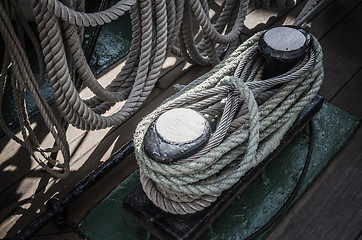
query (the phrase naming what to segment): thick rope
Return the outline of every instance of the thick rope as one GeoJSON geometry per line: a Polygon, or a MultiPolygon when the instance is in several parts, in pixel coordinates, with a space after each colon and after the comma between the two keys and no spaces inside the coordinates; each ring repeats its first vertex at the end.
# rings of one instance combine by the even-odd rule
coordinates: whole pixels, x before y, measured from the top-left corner
{"type": "Polygon", "coordinates": [[[71,24],[74,24],[78,26],[93,26],[102,25],[116,19],[121,16],[127,11],[129,10],[132,5],[134,5],[136,0],[124,0],[120,1],[110,8],[106,10],[94,13],[89,13],[79,12],[72,9],[57,0],[40,0],[41,4],[45,6],[49,11],[57,17],[62,19],[62,20],[71,24]]]}
{"type": "MultiPolygon", "coordinates": [[[[187,43],[183,52],[193,52],[192,42],[196,35],[188,29],[190,16],[184,13],[191,12],[205,31],[205,40],[194,49],[195,53],[209,52],[210,58],[202,64],[217,64],[222,51],[213,51],[217,39],[228,44],[238,38],[246,12],[247,0],[240,4],[236,0],[226,2],[225,8],[214,28],[208,17],[208,1],[189,1],[161,0],[152,1],[148,0],[123,0],[104,11],[93,13],[84,13],[84,1],[56,0],[32,0],[36,24],[39,32],[40,45],[33,35],[18,9],[17,4],[12,1],[2,1],[7,5],[8,12],[15,12],[15,19],[20,19],[21,25],[17,25],[19,37],[4,30],[3,37],[9,50],[10,59],[4,62],[4,66],[12,62],[14,70],[23,67],[27,59],[15,60],[12,49],[20,48],[20,44],[16,46],[12,42],[21,41],[23,29],[19,26],[23,25],[26,33],[35,47],[38,57],[40,72],[39,83],[43,82],[45,64],[58,108],[64,119],[76,127],[86,130],[92,130],[118,126],[130,117],[142,104],[152,90],[157,80],[168,51],[173,50],[180,52],[175,46],[175,41],[185,34],[180,33],[180,29],[187,29],[187,43]],[[87,64],[82,48],[83,26],[92,26],[104,24],[114,20],[125,12],[129,10],[132,22],[132,44],[125,65],[113,81],[105,88],[100,85],[87,64]],[[81,99],[74,85],[76,75],[94,93],[94,97],[87,99],[81,99]],[[121,109],[117,110],[114,114],[106,116],[107,111],[117,102],[125,101],[121,109]],[[220,33],[227,29],[224,37],[220,33]],[[237,5],[238,12],[233,9],[237,5]]],[[[15,94],[24,139],[32,132],[25,109],[22,105],[23,97],[23,90],[19,90],[22,95],[15,94]]],[[[34,147],[39,145],[34,136],[30,134],[31,142],[27,143],[28,150],[32,153],[34,147]]],[[[42,97],[39,91],[31,92],[37,103],[41,102],[42,97]]],[[[62,137],[63,144],[58,144],[52,151],[68,146],[66,138],[62,137]]],[[[2,86],[5,86],[5,80],[8,70],[4,67],[2,73],[2,86]]],[[[49,113],[39,106],[42,115],[49,117],[49,113]]],[[[12,23],[4,17],[3,27],[12,23]]],[[[64,166],[69,169],[69,159],[65,159],[64,166]]],[[[49,163],[54,164],[56,160],[48,159],[49,163]]],[[[54,119],[49,122],[49,128],[54,129],[51,123],[54,119]]],[[[26,74],[33,76],[29,68],[26,74]]],[[[14,87],[23,86],[13,82],[14,87]]],[[[9,136],[14,137],[9,131],[5,131],[9,136]]],[[[4,122],[1,127],[6,128],[4,122]]],[[[65,132],[60,129],[56,132],[65,132]]],[[[190,57],[185,59],[193,61],[190,57]]],[[[50,167],[45,167],[51,172],[50,167]]],[[[58,122],[53,126],[59,126],[58,122]]]]}
{"type": "Polygon", "coordinates": [[[6,47],[0,82],[0,107],[3,97],[5,84],[8,79],[6,78],[10,70],[7,66],[11,64],[13,96],[16,104],[16,108],[19,115],[19,121],[23,139],[17,138],[8,128],[4,121],[0,109],[0,125],[11,138],[27,149],[34,158],[42,167],[53,175],[59,178],[65,177],[69,175],[69,160],[70,158],[69,149],[64,130],[54,115],[40,91],[38,84],[31,70],[24,48],[17,37],[16,33],[6,12],[2,1],[0,4],[0,27],[1,35],[5,41],[6,47]],[[26,89],[35,97],[35,101],[44,119],[46,125],[58,145],[55,149],[42,149],[32,129],[26,113],[24,95],[26,89]],[[48,153],[61,150],[64,161],[57,161],[50,158],[48,153]],[[49,162],[56,167],[51,169],[47,164],[49,162]]]}
{"type": "MultiPolygon", "coordinates": [[[[39,35],[40,44],[24,19],[15,1],[3,0],[1,4],[4,9],[1,21],[2,37],[6,44],[6,48],[1,75],[1,88],[3,93],[7,74],[16,71],[11,79],[23,140],[16,137],[8,129],[2,119],[1,126],[8,135],[27,149],[42,166],[57,177],[67,176],[69,169],[69,151],[65,133],[51,112],[39,90],[25,54],[23,36],[26,35],[34,46],[38,57],[40,77],[38,79],[39,84],[43,83],[45,74],[44,65],[48,73],[58,108],[62,116],[75,127],[86,130],[102,129],[121,125],[134,113],[138,110],[153,88],[157,80],[168,51],[184,57],[187,61],[203,65],[217,65],[224,54],[228,55],[237,47],[247,8],[249,1],[228,0],[223,3],[221,12],[215,23],[211,23],[208,1],[204,0],[181,1],[169,0],[123,0],[104,11],[93,13],[84,13],[84,0],[32,0],[33,10],[39,35]],[[107,23],[121,16],[125,11],[129,11],[132,23],[132,44],[125,65],[113,81],[107,87],[102,87],[92,73],[82,51],[83,26],[93,26],[107,23]],[[42,149],[31,128],[24,105],[24,92],[26,88],[32,94],[44,118],[56,141],[56,146],[50,149],[42,149]],[[81,99],[74,85],[76,75],[93,92],[94,96],[88,99],[81,99]],[[63,160],[50,159],[45,152],[55,152],[59,150],[63,152],[63,160]],[[123,106],[111,115],[106,115],[115,103],[124,101],[123,106]],[[198,36],[200,41],[196,43],[195,31],[189,29],[193,26],[200,29],[198,36]],[[47,161],[59,168],[57,173],[47,166],[47,161]],[[10,20],[10,15],[17,20],[14,28],[10,20]],[[34,155],[38,150],[45,160],[34,155]],[[11,62],[12,68],[7,67],[11,62]],[[194,23],[189,19],[195,19],[194,23]]],[[[210,98],[201,97],[198,101],[190,99],[190,107],[209,114],[210,119],[216,114],[221,114],[223,105],[219,101],[228,94],[218,94],[210,98]]],[[[219,129],[218,135],[213,139],[219,139],[230,134],[230,127],[238,125],[234,122],[230,122],[230,116],[238,109],[234,91],[230,89],[228,101],[230,112],[225,113],[225,126],[219,129]],[[229,129],[225,128],[230,124],[229,129]]],[[[276,90],[262,91],[261,87],[250,89],[255,96],[258,104],[266,101],[276,90]]],[[[259,74],[262,68],[259,59],[259,65],[247,64],[242,73],[243,77],[248,69],[253,66],[253,72],[247,76],[251,79],[259,74]]],[[[245,116],[248,111],[244,104],[237,115],[241,115],[238,124],[249,121],[245,116]]],[[[307,13],[306,9],[301,16],[301,22],[309,18],[302,18],[307,13]]],[[[231,87],[227,84],[219,87],[231,87]]]]}
{"type": "MultiPolygon", "coordinates": [[[[142,185],[147,196],[152,200],[155,205],[168,212],[176,214],[188,214],[199,211],[208,206],[225,190],[229,188],[239,180],[245,173],[265,159],[278,145],[285,133],[293,123],[299,113],[315,96],[321,85],[323,77],[322,54],[318,41],[314,38],[312,47],[307,57],[285,74],[269,79],[261,80],[254,73],[254,78],[250,79],[247,73],[242,74],[244,70],[249,73],[253,72],[249,62],[259,65],[260,54],[255,51],[260,32],[243,44],[227,59],[218,65],[209,73],[201,77],[167,100],[138,124],[134,137],[135,153],[140,168],[142,185]],[[145,153],[143,147],[143,138],[150,124],[161,114],[170,109],[178,107],[200,108],[207,109],[216,105],[222,110],[218,117],[220,121],[208,144],[198,153],[188,158],[172,164],[163,164],[152,160],[145,153]],[[213,101],[207,102],[208,98],[214,98],[223,91],[231,93],[238,93],[237,101],[233,101],[234,94],[229,94],[224,104],[218,104],[213,101]],[[244,113],[240,116],[230,109],[239,108],[244,113]],[[195,101],[203,101],[205,106],[194,105],[195,101]],[[267,93],[268,97],[261,101],[262,93],[267,93]],[[277,91],[268,90],[277,88],[277,91]]],[[[207,111],[202,112],[207,115],[207,111]]]]}

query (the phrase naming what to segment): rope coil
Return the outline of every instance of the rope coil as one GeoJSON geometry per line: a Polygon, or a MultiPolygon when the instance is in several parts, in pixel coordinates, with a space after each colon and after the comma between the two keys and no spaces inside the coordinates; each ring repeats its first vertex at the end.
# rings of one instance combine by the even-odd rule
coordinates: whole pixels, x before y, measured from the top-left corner
{"type": "MultiPolygon", "coordinates": [[[[83,130],[96,130],[120,125],[136,112],[151,92],[159,76],[162,65],[169,51],[176,55],[181,56],[187,61],[201,65],[217,65],[224,56],[229,55],[240,43],[239,38],[245,17],[249,1],[228,0],[223,3],[221,13],[213,22],[209,14],[209,4],[207,0],[153,0],[121,0],[107,10],[94,13],[85,13],[85,0],[32,0],[33,11],[38,32],[38,39],[22,14],[16,1],[2,0],[0,4],[1,17],[0,22],[1,35],[6,45],[0,80],[0,105],[3,97],[6,82],[11,81],[22,135],[22,139],[14,135],[8,128],[0,111],[0,124],[6,134],[27,149],[40,165],[53,175],[62,178],[69,175],[70,153],[65,131],[40,92],[39,87],[43,82],[47,71],[59,111],[66,121],[83,130]],[[121,16],[125,11],[129,11],[132,23],[132,44],[124,67],[108,86],[102,87],[91,71],[82,50],[83,27],[105,24],[121,16]],[[26,90],[32,95],[56,143],[53,148],[42,148],[31,126],[26,112],[24,94],[26,90]],[[29,38],[37,54],[40,76],[36,79],[26,56],[24,37],[29,38]],[[76,76],[95,94],[87,100],[80,97],[74,84],[76,76]],[[104,115],[117,103],[125,100],[125,104],[112,115],[104,115]],[[63,155],[61,159],[54,159],[48,154],[61,151],[63,155]],[[198,38],[202,39],[197,43],[195,31],[199,29],[198,38]]],[[[213,116],[222,113],[220,99],[226,98],[224,93],[219,93],[210,98],[196,98],[190,102],[194,108],[213,116]],[[201,109],[206,104],[207,108],[201,109]]],[[[319,1],[309,0],[302,14],[298,17],[300,24],[312,17],[311,10],[319,1]]],[[[267,99],[270,94],[262,91],[255,93],[255,89],[251,88],[257,102],[267,99]]],[[[235,94],[229,94],[230,111],[237,111],[235,94]]],[[[250,80],[258,74],[257,66],[249,75],[250,80]]],[[[230,134],[224,128],[220,128],[219,134],[230,134]]],[[[219,87],[224,88],[233,89],[229,83],[219,87]]],[[[237,124],[231,121],[230,128],[237,124]]],[[[244,118],[240,116],[239,122],[244,118]]],[[[225,119],[229,119],[225,114],[225,119]]]]}
{"type": "Polygon", "coordinates": [[[322,51],[318,42],[314,37],[311,50],[303,60],[285,74],[269,79],[261,80],[257,74],[250,78],[249,73],[262,71],[262,64],[246,64],[250,62],[258,63],[260,55],[255,53],[257,42],[262,32],[253,36],[243,44],[228,58],[215,67],[212,71],[201,77],[167,100],[139,123],[134,135],[135,153],[140,169],[142,186],[147,196],[152,200],[155,205],[168,212],[175,214],[188,214],[199,211],[208,206],[225,190],[229,188],[234,184],[249,170],[258,164],[278,146],[283,136],[293,123],[299,113],[316,95],[321,85],[323,77],[322,58],[322,51]],[[172,164],[165,164],[153,161],[145,153],[143,147],[143,138],[149,126],[160,114],[170,109],[178,107],[188,108],[202,112],[206,115],[211,114],[207,109],[216,105],[220,108],[219,123],[209,142],[216,142],[205,146],[203,150],[188,158],[172,164]],[[207,104],[201,105],[195,102],[213,97],[219,94],[224,94],[224,90],[229,93],[225,101],[211,101],[207,104]]]}

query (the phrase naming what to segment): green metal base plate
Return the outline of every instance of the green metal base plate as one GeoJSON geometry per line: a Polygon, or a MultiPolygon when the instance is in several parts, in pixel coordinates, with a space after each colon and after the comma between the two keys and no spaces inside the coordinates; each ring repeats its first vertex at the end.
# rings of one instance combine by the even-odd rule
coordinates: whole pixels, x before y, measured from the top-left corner
{"type": "MultiPolygon", "coordinates": [[[[223,214],[209,228],[201,237],[201,239],[226,239],[231,238],[244,239],[262,227],[282,206],[295,186],[305,162],[309,139],[309,128],[304,128],[292,141],[263,171],[233,202],[223,214]]],[[[123,210],[123,199],[139,185],[139,175],[137,170],[115,188],[111,193],[88,214],[79,225],[79,231],[89,240],[117,239],[137,239],[154,238],[123,210]]],[[[314,150],[306,177],[297,197],[301,195],[333,158],[334,156],[349,139],[359,124],[358,119],[325,102],[319,113],[314,117],[315,135],[314,150]]]]}

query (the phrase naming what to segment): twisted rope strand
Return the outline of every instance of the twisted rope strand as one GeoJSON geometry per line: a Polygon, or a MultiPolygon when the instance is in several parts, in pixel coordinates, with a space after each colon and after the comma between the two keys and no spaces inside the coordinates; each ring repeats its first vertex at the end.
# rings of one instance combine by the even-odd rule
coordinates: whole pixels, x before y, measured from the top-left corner
{"type": "MultiPolygon", "coordinates": [[[[243,44],[226,60],[219,64],[209,73],[195,81],[167,100],[158,108],[139,123],[134,136],[136,158],[140,167],[142,185],[148,197],[163,210],[179,214],[187,214],[199,211],[200,205],[189,199],[191,197],[207,202],[207,206],[211,204],[210,200],[215,198],[238,181],[246,172],[259,163],[277,147],[285,133],[293,123],[300,111],[313,99],[321,85],[323,77],[322,58],[321,48],[315,38],[310,52],[303,61],[286,74],[269,79],[262,81],[254,78],[250,81],[248,74],[253,67],[247,65],[246,59],[256,59],[260,57],[254,52],[260,32],[243,44]],[[233,121],[238,104],[232,101],[230,95],[222,106],[224,108],[219,125],[216,129],[227,129],[229,134],[221,130],[222,134],[214,134],[215,138],[211,137],[205,149],[188,158],[172,164],[166,164],[155,162],[144,153],[142,139],[150,124],[155,119],[163,112],[168,109],[181,106],[186,107],[191,106],[190,97],[195,95],[200,99],[202,94],[209,97],[217,96],[212,89],[217,89],[221,86],[231,86],[238,90],[240,100],[247,109],[246,117],[239,123],[233,121]],[[253,88],[261,92],[266,89],[283,84],[275,94],[265,101],[262,105],[258,106],[254,97],[253,88]],[[243,78],[234,77],[234,73],[238,77],[240,74],[243,78]],[[241,74],[246,67],[248,70],[241,74]]],[[[252,60],[255,65],[259,62],[252,60]]]]}

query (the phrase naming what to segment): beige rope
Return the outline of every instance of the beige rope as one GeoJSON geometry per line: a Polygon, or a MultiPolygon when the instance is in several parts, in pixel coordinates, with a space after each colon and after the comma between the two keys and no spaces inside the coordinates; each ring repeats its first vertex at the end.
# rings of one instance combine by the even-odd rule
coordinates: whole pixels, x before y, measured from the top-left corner
{"type": "MultiPolygon", "coordinates": [[[[167,51],[171,49],[179,33],[180,25],[184,16],[184,2],[159,0],[155,1],[141,0],[136,3],[132,0],[126,0],[120,1],[110,8],[102,12],[94,13],[84,13],[84,1],[79,1],[37,0],[32,1],[36,23],[38,28],[41,47],[23,18],[15,2],[3,0],[7,8],[14,12],[21,23],[36,49],[40,68],[40,83],[43,82],[44,70],[43,59],[46,59],[46,67],[53,89],[58,108],[65,119],[78,128],[89,130],[97,129],[120,125],[139,108],[151,91],[157,79],[167,51]],[[78,26],[93,26],[106,23],[115,19],[129,9],[130,11],[133,34],[132,45],[125,66],[108,87],[104,88],[99,84],[86,63],[81,46],[83,29],[78,26]],[[81,80],[91,89],[95,96],[89,99],[81,99],[76,91],[73,82],[76,72],[81,80]],[[114,103],[127,100],[122,109],[110,116],[102,116],[114,103]],[[158,19],[154,22],[150,19],[158,19]]],[[[2,90],[5,85],[5,80],[8,70],[5,66],[11,61],[13,65],[12,70],[16,72],[17,81],[12,81],[14,89],[19,89],[19,95],[14,91],[14,96],[18,111],[24,141],[16,137],[7,129],[6,125],[2,120],[2,126],[7,134],[26,147],[33,156],[35,148],[45,157],[45,161],[41,161],[38,157],[34,156],[43,167],[58,177],[63,177],[62,172],[60,175],[47,166],[46,161],[66,170],[65,177],[69,172],[69,151],[64,131],[57,120],[52,118],[52,113],[48,112],[46,104],[38,90],[30,91],[39,106],[41,113],[47,121],[48,127],[52,130],[57,143],[55,148],[45,150],[52,153],[60,149],[63,153],[64,162],[56,164],[56,160],[50,159],[40,147],[31,128],[25,111],[23,93],[25,88],[30,89],[31,87],[17,82],[20,78],[35,79],[29,67],[22,70],[28,63],[26,57],[19,58],[24,51],[23,46],[10,43],[20,41],[15,34],[11,34],[4,28],[3,37],[10,49],[14,49],[8,58],[8,51],[6,53],[2,75],[2,90]],[[57,130],[53,131],[53,124],[57,130]],[[15,57],[14,53],[18,53],[15,57]]],[[[12,29],[11,22],[4,14],[2,27],[8,26],[12,29]]],[[[207,11],[207,2],[203,0],[202,4],[207,11]]],[[[18,27],[20,36],[23,28],[18,27]]],[[[224,13],[223,20],[228,19],[224,13]]],[[[192,4],[199,4],[195,0],[192,4]]]]}
{"type": "MultiPolygon", "coordinates": [[[[153,89],[168,51],[181,55],[188,61],[204,65],[217,64],[224,53],[229,54],[236,48],[249,1],[228,0],[222,5],[223,9],[215,24],[212,24],[208,14],[209,6],[206,0],[177,1],[173,0],[121,0],[105,11],[93,13],[84,13],[84,0],[71,1],[65,0],[32,0],[36,24],[39,33],[40,45],[18,8],[16,1],[4,0],[0,2],[3,10],[1,22],[2,36],[9,50],[5,52],[1,86],[3,92],[7,74],[13,71],[12,85],[19,115],[23,140],[16,137],[8,130],[6,124],[2,121],[1,125],[9,136],[26,148],[42,166],[57,177],[65,177],[69,172],[69,151],[65,133],[41,94],[27,60],[22,42],[22,35],[27,34],[37,53],[40,70],[39,84],[43,82],[45,64],[59,111],[68,122],[81,129],[92,130],[118,126],[125,122],[132,114],[136,112],[153,89]],[[121,16],[125,11],[129,11],[132,22],[132,44],[125,65],[113,81],[105,89],[100,85],[90,70],[81,47],[83,32],[82,26],[93,26],[107,23],[121,16]],[[26,88],[32,94],[47,125],[55,140],[57,147],[50,149],[42,149],[31,128],[24,106],[24,92],[26,88]],[[95,95],[88,99],[82,99],[77,92],[73,83],[76,74],[95,95]],[[201,29],[202,40],[196,44],[194,34],[190,29],[190,18],[194,18],[201,29]],[[116,102],[125,101],[124,106],[113,114],[106,116],[107,112],[116,102]],[[64,160],[52,160],[46,153],[62,150],[64,160]],[[16,30],[9,19],[9,14],[13,14],[17,21],[16,30]],[[47,161],[56,167],[57,171],[47,167],[47,161]],[[34,152],[39,152],[45,160],[40,159],[34,152]],[[11,62],[12,68],[6,68],[11,62]],[[174,42],[178,40],[178,47],[174,42]]],[[[202,111],[220,112],[218,103],[202,111]]],[[[259,92],[256,101],[261,101],[263,95],[265,100],[271,93],[259,92]]],[[[202,98],[200,103],[193,106],[200,107],[203,103],[202,98]]]]}
{"type": "Polygon", "coordinates": [[[5,70],[7,64],[12,63],[12,86],[17,110],[20,115],[19,121],[23,137],[23,140],[17,137],[7,128],[0,111],[0,122],[1,126],[7,134],[9,136],[28,150],[29,152],[42,167],[56,177],[62,178],[69,175],[69,160],[70,158],[69,149],[64,130],[54,115],[52,111],[43,97],[31,69],[23,47],[19,41],[9,18],[6,12],[2,1],[0,4],[0,27],[1,35],[5,41],[7,49],[5,54],[0,85],[0,96],[1,102],[6,80],[5,70]],[[39,142],[31,128],[25,109],[24,96],[25,89],[33,95],[43,117],[46,125],[57,144],[57,149],[44,149],[39,146],[39,142]],[[52,160],[48,154],[50,152],[61,150],[64,159],[63,162],[52,160]],[[47,161],[54,164],[55,168],[48,168],[47,161]]]}
{"type": "MultiPolygon", "coordinates": [[[[208,206],[225,190],[229,188],[234,184],[249,170],[258,164],[274,150],[299,113],[315,96],[321,85],[323,77],[322,58],[322,52],[317,40],[313,37],[313,46],[306,58],[285,74],[269,79],[261,80],[257,78],[249,79],[247,74],[242,74],[243,70],[248,67],[247,63],[259,58],[254,49],[261,33],[258,33],[243,44],[226,60],[218,65],[209,73],[195,81],[165,102],[140,122],[134,134],[135,153],[140,169],[142,186],[146,194],[155,205],[168,212],[175,214],[188,214],[199,211],[208,206]],[[218,92],[225,91],[221,86],[229,86],[229,93],[238,92],[238,101],[234,102],[231,94],[227,98],[225,104],[218,105],[221,109],[222,114],[218,116],[220,122],[206,146],[193,156],[175,163],[167,164],[154,161],[145,154],[143,147],[143,138],[150,124],[164,111],[177,107],[195,108],[191,99],[198,101],[209,98],[218,92]],[[257,106],[256,101],[259,92],[264,92],[283,83],[281,87],[257,106]],[[234,117],[234,107],[238,108],[240,101],[247,110],[246,114],[234,117]],[[226,126],[228,134],[223,130],[226,126]]],[[[206,109],[215,102],[204,101],[206,109]]],[[[206,110],[203,114],[209,114],[206,110]]]]}

